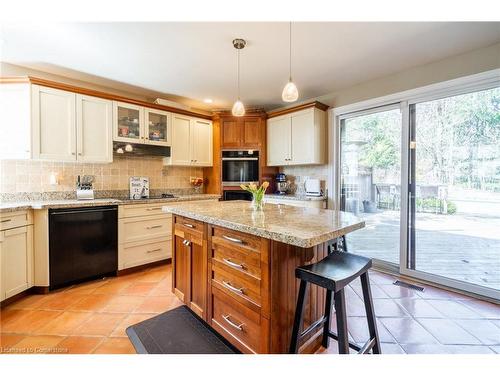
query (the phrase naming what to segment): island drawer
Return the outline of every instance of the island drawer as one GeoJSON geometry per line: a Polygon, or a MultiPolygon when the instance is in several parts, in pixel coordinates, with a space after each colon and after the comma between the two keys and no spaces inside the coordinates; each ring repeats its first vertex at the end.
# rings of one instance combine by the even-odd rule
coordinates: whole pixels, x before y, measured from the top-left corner
{"type": "Polygon", "coordinates": [[[212,307],[212,312],[209,324],[239,349],[244,352],[255,353],[267,352],[261,348],[262,342],[263,330],[267,325],[262,323],[263,319],[260,314],[252,310],[237,302],[232,298],[215,288],[213,288],[211,297],[212,307]]]}
{"type": "Polygon", "coordinates": [[[140,203],[136,204],[119,205],[118,216],[120,218],[137,217],[142,216],[161,215],[164,217],[171,217],[171,214],[162,211],[162,207],[165,206],[165,203],[157,203],[151,204],[140,203]]]}
{"type": "Polygon", "coordinates": [[[190,237],[189,240],[194,241],[201,242],[203,238],[204,228],[204,223],[191,219],[180,216],[174,216],[175,228],[175,235],[179,235],[180,237],[185,238],[190,237]],[[187,237],[185,233],[188,233],[187,237]]]}
{"type": "Polygon", "coordinates": [[[226,247],[222,244],[214,243],[212,241],[212,263],[216,263],[223,264],[239,273],[252,275],[260,279],[261,271],[261,263],[260,254],[254,251],[245,249],[230,247],[226,247]]]}
{"type": "Polygon", "coordinates": [[[163,239],[158,239],[154,240],[119,244],[119,263],[118,268],[121,270],[169,258],[172,256],[171,243],[171,238],[165,238],[163,239]]]}
{"type": "Polygon", "coordinates": [[[260,253],[261,242],[260,238],[252,235],[224,228],[213,226],[211,236],[212,234],[212,246],[220,244],[222,246],[237,250],[244,251],[248,252],[249,251],[260,253]]]}
{"type": "Polygon", "coordinates": [[[7,213],[0,213],[0,230],[5,230],[28,225],[32,224],[32,216],[31,211],[27,210],[20,211],[16,211],[7,213]]]}
{"type": "Polygon", "coordinates": [[[212,282],[212,286],[220,289],[224,291],[240,302],[246,304],[250,303],[255,308],[259,309],[261,305],[261,279],[253,276],[236,272],[229,267],[219,263],[218,265],[216,261],[212,266],[212,272],[211,276],[212,282]]]}

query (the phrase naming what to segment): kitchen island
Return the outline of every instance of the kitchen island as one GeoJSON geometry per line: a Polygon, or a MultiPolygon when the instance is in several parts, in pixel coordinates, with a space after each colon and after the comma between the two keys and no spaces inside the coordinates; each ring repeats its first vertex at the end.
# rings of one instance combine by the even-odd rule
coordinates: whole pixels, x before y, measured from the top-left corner
{"type": "MultiPolygon", "coordinates": [[[[175,295],[241,351],[247,353],[287,353],[289,345],[299,284],[295,276],[295,268],[301,265],[319,261],[327,255],[327,245],[329,241],[363,227],[365,223],[351,214],[338,211],[270,204],[266,204],[263,211],[254,211],[248,201],[227,201],[223,202],[196,202],[165,206],[162,210],[173,214],[172,225],[173,272],[172,289],[175,295]]],[[[308,290],[304,313],[304,323],[307,327],[322,317],[324,308],[325,290],[312,285],[308,290]]],[[[309,333],[299,351],[305,353],[315,352],[320,347],[322,331],[320,326],[309,333]]]]}

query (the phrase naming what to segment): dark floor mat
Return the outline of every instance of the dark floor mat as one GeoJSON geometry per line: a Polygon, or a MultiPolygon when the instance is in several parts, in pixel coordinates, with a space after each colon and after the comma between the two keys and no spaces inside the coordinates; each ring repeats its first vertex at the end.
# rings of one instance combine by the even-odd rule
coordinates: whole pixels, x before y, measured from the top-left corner
{"type": "Polygon", "coordinates": [[[144,354],[234,354],[240,352],[189,309],[185,306],[181,306],[173,310],[164,313],[134,325],[127,328],[126,332],[135,348],[137,353],[144,354]]]}

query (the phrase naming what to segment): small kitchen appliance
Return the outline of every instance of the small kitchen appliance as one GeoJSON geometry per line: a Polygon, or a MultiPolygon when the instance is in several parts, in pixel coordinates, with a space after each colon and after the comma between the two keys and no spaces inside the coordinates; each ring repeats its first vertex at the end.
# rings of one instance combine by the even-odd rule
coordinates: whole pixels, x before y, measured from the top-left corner
{"type": "Polygon", "coordinates": [[[321,188],[321,183],[319,179],[307,179],[305,182],[305,187],[306,195],[309,196],[318,196],[318,197],[322,195],[321,188]]]}
{"type": "Polygon", "coordinates": [[[135,177],[130,177],[129,192],[130,190],[130,199],[145,199],[149,198],[149,177],[139,177],[133,176],[135,177]]]}
{"type": "Polygon", "coordinates": [[[283,173],[278,173],[275,178],[276,178],[276,193],[282,195],[286,194],[288,190],[289,186],[288,182],[286,180],[286,175],[283,173]]]}

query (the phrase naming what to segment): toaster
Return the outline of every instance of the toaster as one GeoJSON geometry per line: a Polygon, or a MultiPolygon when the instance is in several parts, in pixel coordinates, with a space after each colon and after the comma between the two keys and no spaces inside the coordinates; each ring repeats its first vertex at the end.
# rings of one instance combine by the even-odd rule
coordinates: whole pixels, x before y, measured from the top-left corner
{"type": "Polygon", "coordinates": [[[321,188],[321,183],[319,179],[307,179],[305,182],[305,187],[306,195],[309,196],[320,196],[322,195],[321,188]]]}

